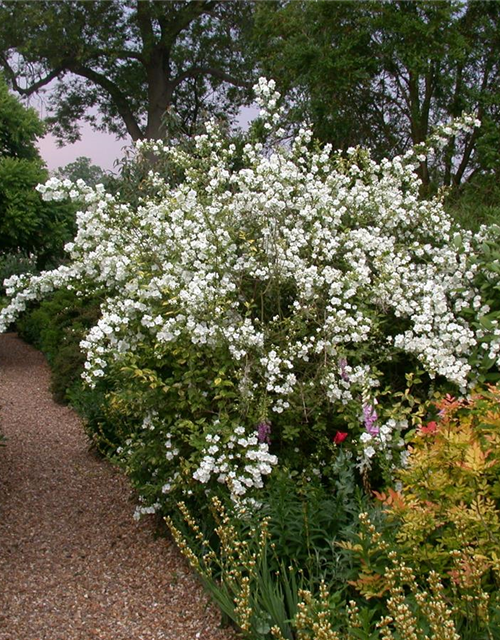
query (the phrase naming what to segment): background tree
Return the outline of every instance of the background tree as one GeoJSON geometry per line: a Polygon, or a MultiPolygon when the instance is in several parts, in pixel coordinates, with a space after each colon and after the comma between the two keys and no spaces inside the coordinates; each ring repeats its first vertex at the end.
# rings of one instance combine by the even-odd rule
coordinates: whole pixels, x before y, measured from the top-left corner
{"type": "Polygon", "coordinates": [[[35,189],[36,185],[47,180],[48,175],[35,144],[37,138],[43,134],[44,126],[33,109],[24,107],[9,91],[5,81],[0,76],[0,258],[3,264],[9,255],[9,261],[28,256],[34,259],[42,267],[61,256],[63,243],[69,238],[72,224],[73,208],[65,204],[44,202],[35,189]]]}
{"type": "MultiPolygon", "coordinates": [[[[493,129],[498,143],[500,95],[498,88],[500,69],[498,54],[500,42],[500,4],[485,2],[398,2],[385,3],[374,19],[382,71],[377,81],[376,88],[385,112],[385,122],[391,125],[400,143],[396,146],[398,153],[426,139],[434,125],[459,115],[464,111],[475,111],[483,125],[461,141],[452,139],[435,170],[439,170],[439,181],[445,184],[458,186],[465,178],[482,170],[488,170],[483,149],[491,147],[493,129]]],[[[428,165],[424,163],[421,168],[422,176],[427,184],[431,178],[428,165]]],[[[498,163],[498,145],[495,145],[495,164],[498,163]]]]}
{"type": "Polygon", "coordinates": [[[162,2],[157,0],[132,0],[46,1],[32,2],[7,0],[0,3],[0,61],[13,88],[26,97],[57,81],[48,103],[50,114],[48,121],[57,136],[70,141],[78,138],[77,121],[83,118],[95,127],[123,136],[127,134],[134,140],[161,137],[164,120],[173,108],[181,120],[184,132],[190,132],[204,111],[224,118],[235,112],[251,84],[244,53],[245,28],[251,17],[251,4],[247,2],[228,2],[204,0],[162,2]],[[96,107],[98,114],[87,111],[90,107],[96,107]]]}
{"type": "Polygon", "coordinates": [[[403,153],[412,145],[425,140],[434,125],[447,120],[465,110],[477,112],[484,126],[462,141],[452,140],[441,158],[430,168],[423,163],[420,174],[427,185],[433,179],[448,185],[459,185],[466,178],[481,172],[499,172],[498,146],[500,131],[500,94],[498,89],[500,77],[500,4],[480,1],[468,2],[429,0],[349,3],[311,2],[297,1],[258,3],[256,7],[254,42],[265,74],[274,78],[295,108],[295,114],[311,120],[317,137],[341,149],[355,144],[370,145],[377,157],[403,153]]]}
{"type": "Polygon", "coordinates": [[[91,159],[85,156],[80,156],[70,163],[54,171],[54,176],[60,179],[68,179],[74,182],[78,180],[83,180],[89,186],[94,187],[99,183],[107,185],[108,182],[113,179],[111,175],[105,171],[99,166],[92,163],[91,159]]]}
{"type": "Polygon", "coordinates": [[[373,9],[369,3],[317,2],[279,0],[275,2],[257,3],[255,13],[255,28],[253,34],[253,44],[264,74],[275,79],[281,93],[287,97],[292,107],[290,114],[294,122],[311,121],[317,138],[332,143],[335,148],[345,148],[354,144],[373,144],[374,105],[371,85],[379,70],[379,62],[373,54],[373,9]]]}

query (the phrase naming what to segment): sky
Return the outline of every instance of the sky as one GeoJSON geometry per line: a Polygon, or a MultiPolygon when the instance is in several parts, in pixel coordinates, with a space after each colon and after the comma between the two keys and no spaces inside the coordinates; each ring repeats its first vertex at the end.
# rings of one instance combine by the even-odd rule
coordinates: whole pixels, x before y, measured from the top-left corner
{"type": "Polygon", "coordinates": [[[114,165],[115,161],[123,156],[123,150],[131,143],[129,138],[120,140],[109,134],[93,131],[88,123],[83,123],[81,130],[81,140],[63,147],[58,146],[53,136],[49,134],[38,141],[38,149],[50,172],[74,161],[77,157],[84,156],[89,157],[93,163],[106,170],[115,171],[114,165]]]}
{"type": "MultiPolygon", "coordinates": [[[[131,145],[131,139],[128,137],[124,139],[118,139],[113,135],[94,131],[89,124],[84,122],[81,126],[81,140],[63,147],[58,147],[54,137],[50,134],[39,140],[37,145],[49,171],[53,171],[59,167],[63,167],[82,156],[90,157],[92,163],[108,171],[117,172],[117,167],[114,166],[115,162],[123,156],[125,149],[131,145]]],[[[255,106],[242,108],[240,115],[236,122],[244,129],[248,128],[248,123],[258,114],[255,106]]]]}

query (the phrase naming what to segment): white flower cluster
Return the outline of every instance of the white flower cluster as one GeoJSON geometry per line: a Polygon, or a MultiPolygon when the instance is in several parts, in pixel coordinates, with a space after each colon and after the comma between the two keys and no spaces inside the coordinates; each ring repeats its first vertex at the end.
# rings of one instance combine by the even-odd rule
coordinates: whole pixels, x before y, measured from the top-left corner
{"type": "MultiPolygon", "coordinates": [[[[92,190],[81,182],[51,180],[38,188],[48,201],[68,197],[80,203],[75,240],[67,246],[72,263],[30,278],[12,278],[6,283],[11,302],[0,312],[0,330],[4,330],[29,303],[62,286],[101,291],[105,299],[101,318],[81,344],[87,355],[84,378],[92,385],[105,376],[108,366],[137,351],[144,342],[162,347],[184,340],[199,349],[226,350],[239,377],[241,390],[250,398],[268,397],[271,409],[279,414],[300,403],[314,384],[332,406],[357,401],[361,387],[373,389],[380,383],[371,362],[408,354],[416,358],[431,376],[443,376],[463,388],[475,373],[468,360],[483,341],[491,357],[500,363],[500,331],[475,330],[462,310],[474,307],[478,320],[488,312],[474,283],[474,239],[464,231],[458,243],[439,198],[420,202],[415,153],[376,164],[365,151],[350,149],[346,156],[332,153],[331,147],[310,151],[311,132],[304,127],[290,146],[264,150],[262,143],[246,144],[241,157],[210,122],[206,134],[196,137],[194,154],[155,142],[137,144],[139,150],[165,154],[184,171],[185,181],[177,187],[167,188],[153,171],[150,177],[159,195],[134,207],[105,192],[101,184],[92,190]],[[339,371],[339,359],[347,357],[347,370],[339,371]]],[[[237,435],[222,448],[219,442],[209,443],[195,478],[204,483],[213,475],[232,484],[235,495],[257,485],[275,462],[264,446],[237,435]],[[231,444],[243,451],[237,458],[226,449],[231,444]]],[[[279,124],[280,110],[273,82],[260,79],[256,90],[266,123],[279,124]]],[[[450,126],[452,135],[463,124],[450,126]]],[[[466,128],[476,124],[466,120],[466,128]]]]}
{"type": "MultiPolygon", "coordinates": [[[[139,521],[143,515],[153,515],[159,510],[161,506],[159,502],[155,502],[154,504],[148,505],[137,505],[134,511],[133,518],[135,521],[139,521]]],[[[141,496],[138,500],[142,501],[145,499],[141,496]]]]}
{"type": "Polygon", "coordinates": [[[481,122],[475,114],[463,113],[461,117],[449,123],[436,127],[426,142],[416,146],[412,151],[415,156],[420,162],[426,159],[428,152],[443,149],[452,137],[462,134],[468,134],[472,133],[474,129],[481,126],[481,122]]]}
{"type": "Polygon", "coordinates": [[[283,106],[278,106],[281,95],[276,90],[276,85],[274,80],[269,80],[261,77],[254,87],[255,97],[255,102],[260,106],[259,116],[263,121],[264,129],[269,133],[276,129],[276,135],[280,137],[284,134],[284,131],[278,127],[283,118],[284,110],[283,106]]]}
{"type": "Polygon", "coordinates": [[[193,475],[194,479],[204,484],[208,483],[213,476],[218,482],[226,484],[233,496],[243,496],[251,488],[263,488],[263,476],[269,475],[278,461],[277,457],[269,453],[268,443],[259,442],[256,432],[247,436],[244,427],[238,425],[234,430],[234,434],[229,436],[225,443],[218,434],[206,434],[206,445],[202,453],[202,458],[198,468],[193,475]]]}
{"type": "MultiPolygon", "coordinates": [[[[142,449],[147,446],[147,440],[154,438],[161,438],[165,448],[164,459],[173,464],[170,473],[162,478],[161,494],[165,495],[170,493],[178,483],[180,473],[178,469],[180,451],[176,445],[174,435],[170,432],[165,432],[165,427],[157,410],[151,410],[145,415],[140,428],[132,437],[126,439],[123,446],[117,448],[116,453],[120,460],[127,468],[131,463],[131,459],[136,451],[142,449]]],[[[135,508],[134,519],[139,520],[142,515],[153,514],[157,512],[162,505],[162,499],[153,501],[141,495],[139,499],[140,504],[135,508]]],[[[157,480],[160,475],[160,469],[157,465],[152,467],[152,479],[157,480]]]]}
{"type": "Polygon", "coordinates": [[[366,431],[361,434],[359,441],[361,444],[361,451],[357,460],[357,466],[362,472],[371,468],[374,459],[376,455],[382,453],[385,460],[389,462],[393,468],[400,467],[404,458],[405,446],[404,440],[401,436],[401,432],[408,427],[408,422],[404,420],[389,419],[371,432],[366,431]]]}

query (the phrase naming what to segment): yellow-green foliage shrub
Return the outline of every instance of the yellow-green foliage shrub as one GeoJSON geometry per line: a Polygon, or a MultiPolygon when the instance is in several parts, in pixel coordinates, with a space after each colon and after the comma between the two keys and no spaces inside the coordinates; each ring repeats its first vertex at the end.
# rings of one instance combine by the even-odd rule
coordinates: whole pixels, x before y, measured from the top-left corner
{"type": "Polygon", "coordinates": [[[494,589],[500,585],[500,387],[490,387],[467,401],[446,396],[436,407],[439,411],[437,420],[419,428],[411,440],[408,465],[397,474],[401,487],[397,492],[390,490],[385,494],[376,494],[386,503],[389,520],[397,524],[396,539],[404,557],[423,573],[433,569],[461,588],[467,587],[467,582],[481,579],[484,586],[494,589]],[[455,554],[465,548],[470,562],[464,561],[457,567],[455,554]]]}

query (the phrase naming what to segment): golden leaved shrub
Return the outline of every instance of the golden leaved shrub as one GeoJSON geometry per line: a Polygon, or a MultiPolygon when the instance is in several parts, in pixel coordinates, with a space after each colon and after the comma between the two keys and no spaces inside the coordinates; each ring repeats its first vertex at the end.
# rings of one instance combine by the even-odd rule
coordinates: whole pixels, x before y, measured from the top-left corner
{"type": "Polygon", "coordinates": [[[432,569],[463,587],[468,570],[465,565],[457,572],[455,553],[466,548],[474,566],[474,576],[491,588],[500,586],[500,388],[492,386],[466,400],[460,400],[447,396],[437,404],[438,414],[436,421],[420,427],[412,438],[407,466],[398,473],[399,491],[390,490],[376,496],[385,504],[389,520],[396,524],[396,540],[405,558],[424,573],[432,569]],[[481,570],[477,577],[478,566],[481,570]]]}

